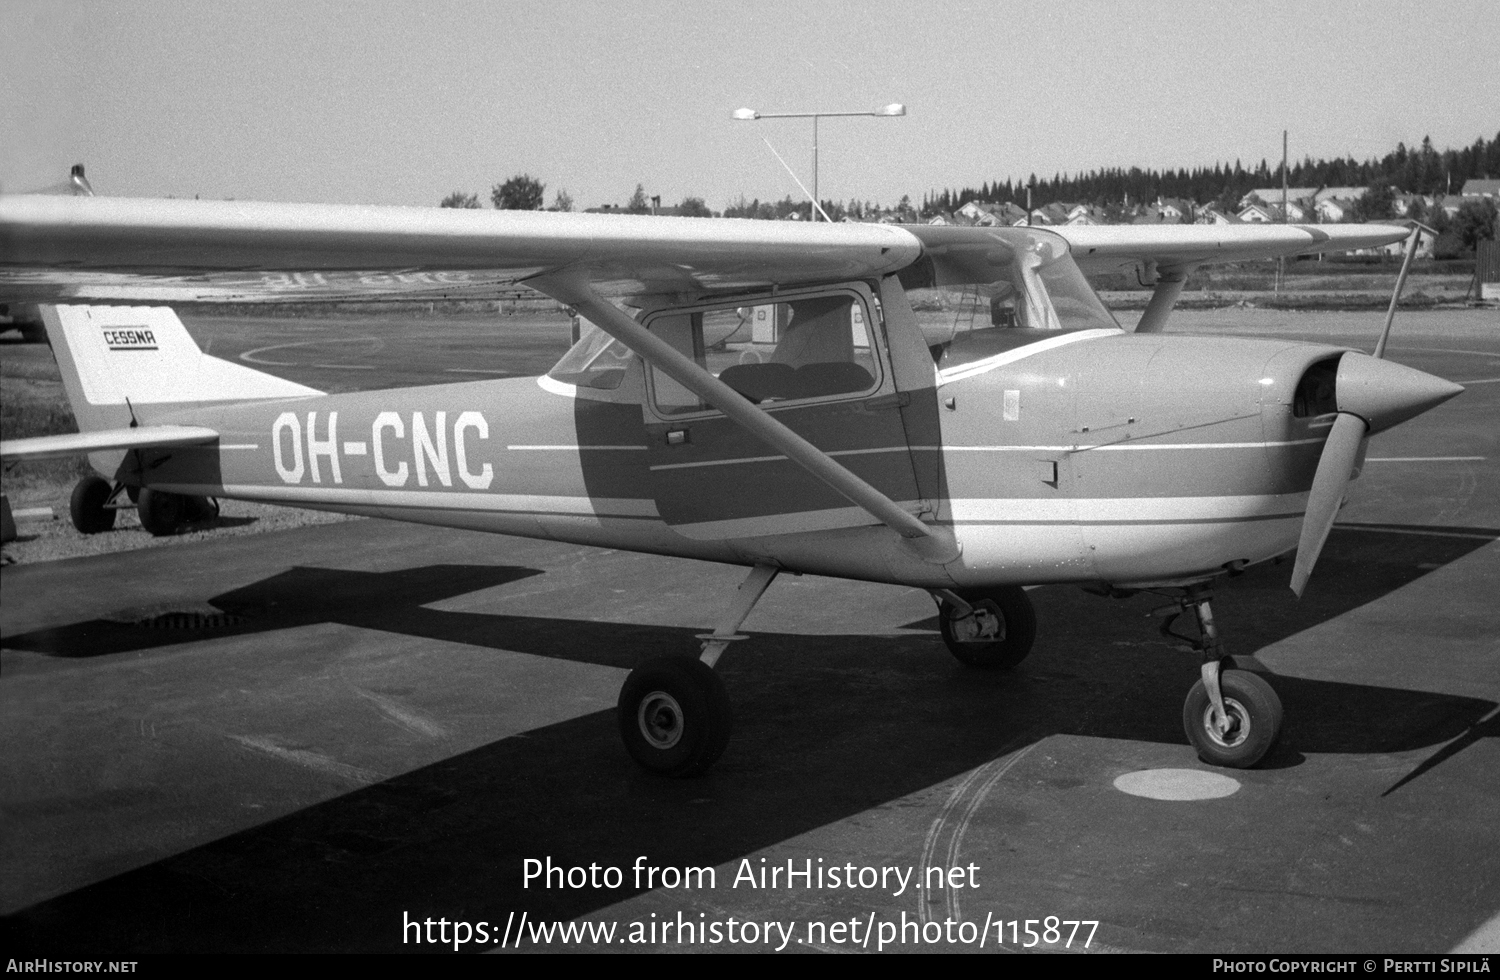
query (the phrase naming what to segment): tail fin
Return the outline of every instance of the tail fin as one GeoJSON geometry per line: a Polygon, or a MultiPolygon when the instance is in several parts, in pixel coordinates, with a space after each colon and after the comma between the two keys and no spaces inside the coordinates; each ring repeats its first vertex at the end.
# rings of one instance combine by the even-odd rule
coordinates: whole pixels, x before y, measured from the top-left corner
{"type": "Polygon", "coordinates": [[[202,353],[173,310],[167,307],[89,306],[41,306],[41,316],[81,433],[145,423],[162,409],[319,395],[320,391],[202,353]]]}

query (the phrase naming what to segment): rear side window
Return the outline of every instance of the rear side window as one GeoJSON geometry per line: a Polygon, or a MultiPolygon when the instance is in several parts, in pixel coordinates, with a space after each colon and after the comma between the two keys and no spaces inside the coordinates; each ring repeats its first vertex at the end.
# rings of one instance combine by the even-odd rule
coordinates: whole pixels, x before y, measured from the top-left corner
{"type": "MultiPolygon", "coordinates": [[[[647,328],[754,403],[769,404],[863,394],[878,388],[879,368],[869,329],[869,312],[859,295],[843,293],[766,304],[662,313],[648,319],[647,328]]],[[[651,374],[656,409],[663,415],[677,415],[712,410],[699,397],[653,366],[651,374]]]]}

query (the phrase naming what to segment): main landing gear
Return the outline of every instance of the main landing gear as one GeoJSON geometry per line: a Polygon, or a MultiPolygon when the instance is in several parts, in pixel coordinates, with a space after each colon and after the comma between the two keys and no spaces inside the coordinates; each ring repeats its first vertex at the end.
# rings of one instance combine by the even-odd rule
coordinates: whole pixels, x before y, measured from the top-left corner
{"type": "Polygon", "coordinates": [[[703,773],[724,753],[733,726],[732,709],[722,681],[712,668],[730,643],[747,638],[736,632],[780,570],[772,565],[757,565],[738,588],[733,604],[714,631],[697,637],[704,642],[698,660],[668,656],[652,658],[630,672],[618,698],[618,723],[627,751],[643,768],[665,775],[684,777],[703,773]]]}
{"type": "Polygon", "coordinates": [[[1186,587],[1181,596],[1173,598],[1177,610],[1161,625],[1162,634],[1186,641],[1202,653],[1201,678],[1189,691],[1183,709],[1183,723],[1188,738],[1204,762],[1230,768],[1251,768],[1273,748],[1282,728],[1282,705],[1274,689],[1258,674],[1234,668],[1232,659],[1223,653],[1211,612],[1211,589],[1206,583],[1186,587]],[[1200,630],[1197,638],[1170,629],[1177,617],[1190,610],[1194,613],[1200,630]]]}
{"type": "Polygon", "coordinates": [[[148,487],[142,488],[111,483],[95,475],[82,477],[75,486],[70,501],[70,517],[75,528],[82,534],[95,534],[107,531],[114,527],[117,511],[134,506],[137,510],[141,524],[153,536],[169,536],[179,533],[187,524],[217,518],[219,511],[218,502],[210,498],[177,494],[148,487]]]}
{"type": "Polygon", "coordinates": [[[1029,653],[1035,640],[1036,622],[1034,608],[1024,589],[1018,586],[1006,586],[982,590],[935,590],[933,594],[938,603],[940,628],[943,641],[953,655],[967,666],[988,670],[1006,670],[1016,667],[1029,653]]]}

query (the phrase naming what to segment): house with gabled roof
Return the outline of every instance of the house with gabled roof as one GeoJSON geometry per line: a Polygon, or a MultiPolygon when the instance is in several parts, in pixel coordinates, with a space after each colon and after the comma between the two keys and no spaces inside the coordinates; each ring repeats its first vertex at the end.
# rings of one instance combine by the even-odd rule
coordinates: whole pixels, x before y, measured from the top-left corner
{"type": "MultiPolygon", "coordinates": [[[[1242,197],[1239,202],[1242,210],[1257,202],[1266,205],[1280,205],[1283,199],[1282,187],[1260,188],[1252,190],[1242,197]]],[[[1286,194],[1286,200],[1293,202],[1300,200],[1314,200],[1320,189],[1313,187],[1288,187],[1286,194]]]]}
{"type": "Polygon", "coordinates": [[[1027,212],[1009,201],[999,204],[971,200],[954,211],[954,216],[979,226],[1012,226],[1025,223],[1027,219],[1027,212]]]}
{"type": "MultiPolygon", "coordinates": [[[[1409,232],[1414,229],[1418,231],[1418,245],[1415,258],[1432,258],[1435,242],[1439,233],[1428,225],[1413,219],[1393,220],[1388,219],[1380,223],[1389,224],[1398,224],[1406,226],[1409,232]]],[[[1379,255],[1398,258],[1403,257],[1409,241],[1409,237],[1396,242],[1373,248],[1356,250],[1355,254],[1366,255],[1379,255]]]]}
{"type": "MultiPolygon", "coordinates": [[[[1281,223],[1283,219],[1280,204],[1265,204],[1255,203],[1241,210],[1238,215],[1242,221],[1249,223],[1281,223]]],[[[1300,223],[1307,221],[1308,213],[1297,200],[1293,198],[1288,205],[1287,214],[1290,222],[1300,223]]]]}
{"type": "Polygon", "coordinates": [[[1101,225],[1107,223],[1106,215],[1103,209],[1095,205],[1089,204],[1077,204],[1069,211],[1065,224],[1072,225],[1101,225]]]}
{"type": "Polygon", "coordinates": [[[1194,224],[1217,225],[1223,225],[1244,223],[1237,213],[1232,212],[1226,213],[1220,210],[1216,205],[1210,204],[1198,210],[1194,218],[1194,224]]]}
{"type": "Polygon", "coordinates": [[[1073,205],[1055,202],[1034,209],[1030,212],[1031,224],[1038,225],[1062,225],[1068,223],[1068,216],[1073,205]]]}
{"type": "Polygon", "coordinates": [[[1178,198],[1166,198],[1158,197],[1156,207],[1163,217],[1163,221],[1167,223],[1181,223],[1185,220],[1191,223],[1193,212],[1193,206],[1191,202],[1178,198]]]}
{"type": "Polygon", "coordinates": [[[1352,201],[1361,199],[1367,189],[1366,187],[1345,186],[1339,187],[1330,186],[1319,189],[1314,198],[1314,203],[1320,203],[1324,200],[1332,198],[1352,201]]]}
{"type": "Polygon", "coordinates": [[[1500,199],[1500,180],[1490,179],[1470,179],[1465,182],[1461,191],[1461,197],[1488,197],[1494,199],[1500,199]]]}
{"type": "Polygon", "coordinates": [[[1399,217],[1404,217],[1412,212],[1415,207],[1419,206],[1424,210],[1432,204],[1431,200],[1423,195],[1413,193],[1411,194],[1396,194],[1393,199],[1393,207],[1395,214],[1399,217]]]}
{"type": "Polygon", "coordinates": [[[1315,207],[1315,211],[1321,221],[1331,223],[1339,223],[1353,221],[1355,213],[1355,200],[1343,198],[1328,197],[1318,202],[1315,207]]]}

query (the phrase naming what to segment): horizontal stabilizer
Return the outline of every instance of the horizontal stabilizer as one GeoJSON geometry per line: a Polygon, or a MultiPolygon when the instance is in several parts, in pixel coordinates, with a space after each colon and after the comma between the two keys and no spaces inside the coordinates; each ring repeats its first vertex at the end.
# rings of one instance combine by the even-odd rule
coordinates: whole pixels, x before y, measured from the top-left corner
{"type": "Polygon", "coordinates": [[[215,430],[196,426],[157,425],[139,427],[110,429],[79,433],[0,441],[0,459],[12,460],[57,458],[101,451],[200,445],[215,442],[219,435],[215,430]]]}

